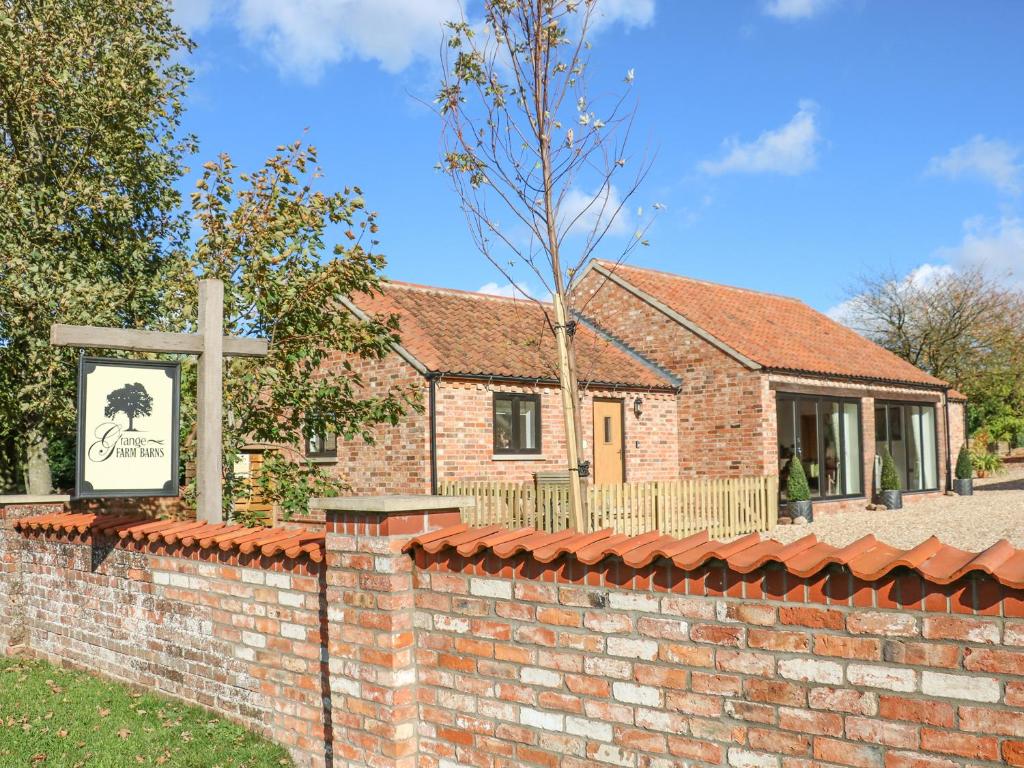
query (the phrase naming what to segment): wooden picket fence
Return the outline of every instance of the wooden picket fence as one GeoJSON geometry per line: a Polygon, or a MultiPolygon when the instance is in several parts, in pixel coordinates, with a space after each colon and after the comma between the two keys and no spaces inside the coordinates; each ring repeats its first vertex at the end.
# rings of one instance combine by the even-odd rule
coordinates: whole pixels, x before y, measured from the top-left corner
{"type": "MultiPolygon", "coordinates": [[[[588,511],[590,530],[609,528],[630,536],[655,530],[680,538],[706,529],[711,537],[722,538],[769,530],[775,525],[778,514],[778,478],[774,476],[732,478],[703,478],[611,484],[595,484],[588,487],[588,511]]],[[[510,527],[528,527],[551,532],[570,528],[568,488],[530,483],[478,481],[441,481],[438,495],[474,497],[476,506],[463,510],[463,521],[473,525],[504,525],[510,527]]]]}

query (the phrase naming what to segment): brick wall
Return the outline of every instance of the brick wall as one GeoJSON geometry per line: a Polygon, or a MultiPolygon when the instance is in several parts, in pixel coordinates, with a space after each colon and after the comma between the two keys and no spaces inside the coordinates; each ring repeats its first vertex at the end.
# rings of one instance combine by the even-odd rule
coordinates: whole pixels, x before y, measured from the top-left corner
{"type": "MultiPolygon", "coordinates": [[[[514,482],[532,481],[534,472],[565,470],[566,453],[564,420],[559,388],[548,385],[529,387],[483,382],[445,379],[437,387],[437,423],[438,477],[442,480],[496,480],[514,482]],[[542,459],[495,459],[493,449],[493,392],[535,392],[541,395],[542,459]]],[[[583,458],[593,462],[594,427],[593,406],[595,398],[623,400],[624,411],[626,480],[637,481],[675,478],[678,452],[676,437],[676,399],[673,393],[588,389],[581,396],[582,429],[586,448],[583,458]],[[638,418],[633,414],[633,401],[639,395],[644,401],[642,417],[638,418]]]]}
{"type": "Polygon", "coordinates": [[[420,551],[416,593],[421,714],[420,766],[548,766],[562,768],[607,765],[647,768],[692,765],[728,765],[737,768],[801,768],[818,764],[865,768],[943,768],[1024,763],[1024,593],[1016,590],[1003,604],[988,597],[972,605],[973,598],[991,592],[992,581],[966,582],[943,589],[910,575],[871,584],[855,582],[842,568],[810,580],[798,579],[777,568],[744,576],[713,567],[685,574],[666,567],[634,571],[614,562],[591,568],[557,562],[547,566],[521,559],[501,563],[492,557],[432,556],[420,551]]]}

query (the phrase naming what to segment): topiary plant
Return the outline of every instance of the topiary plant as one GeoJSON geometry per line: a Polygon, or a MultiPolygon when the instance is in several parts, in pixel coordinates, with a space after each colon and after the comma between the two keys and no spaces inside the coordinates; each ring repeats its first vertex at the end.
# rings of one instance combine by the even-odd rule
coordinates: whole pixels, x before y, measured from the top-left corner
{"type": "Polygon", "coordinates": [[[788,474],[786,486],[787,494],[787,498],[791,501],[806,501],[810,500],[810,489],[802,463],[798,456],[794,455],[790,460],[788,464],[788,474]]]}
{"type": "Polygon", "coordinates": [[[894,459],[887,447],[882,450],[882,463],[880,485],[882,491],[895,491],[900,490],[900,482],[894,459]]]}
{"type": "Polygon", "coordinates": [[[956,478],[962,480],[968,480],[972,478],[973,474],[973,466],[971,452],[965,442],[960,449],[956,463],[955,472],[956,478]]]}

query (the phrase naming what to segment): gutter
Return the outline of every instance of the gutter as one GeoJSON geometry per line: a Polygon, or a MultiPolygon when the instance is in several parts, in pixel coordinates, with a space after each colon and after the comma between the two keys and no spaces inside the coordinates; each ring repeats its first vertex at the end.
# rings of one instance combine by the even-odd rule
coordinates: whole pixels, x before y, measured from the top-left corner
{"type": "Polygon", "coordinates": [[[428,375],[429,389],[428,400],[429,422],[429,433],[430,443],[429,450],[431,495],[437,495],[438,489],[437,442],[436,389],[440,374],[433,373],[428,375]]]}
{"type": "Polygon", "coordinates": [[[952,490],[952,476],[951,437],[949,401],[949,386],[945,391],[943,400],[944,404],[944,419],[946,446],[946,491],[952,490]]]}

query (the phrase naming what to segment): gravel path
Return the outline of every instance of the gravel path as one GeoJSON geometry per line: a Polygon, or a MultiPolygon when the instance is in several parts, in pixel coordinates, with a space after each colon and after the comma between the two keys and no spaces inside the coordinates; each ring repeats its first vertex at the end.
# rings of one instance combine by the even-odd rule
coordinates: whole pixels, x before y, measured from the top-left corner
{"type": "Polygon", "coordinates": [[[867,534],[874,534],[878,539],[896,547],[910,548],[934,534],[944,543],[967,550],[976,551],[987,548],[1003,537],[1018,547],[1024,547],[1024,466],[1016,464],[996,476],[974,481],[974,495],[970,497],[944,496],[906,503],[903,510],[874,512],[864,510],[838,514],[803,526],[778,526],[766,536],[788,543],[812,532],[821,540],[837,546],[844,546],[867,534]]]}

